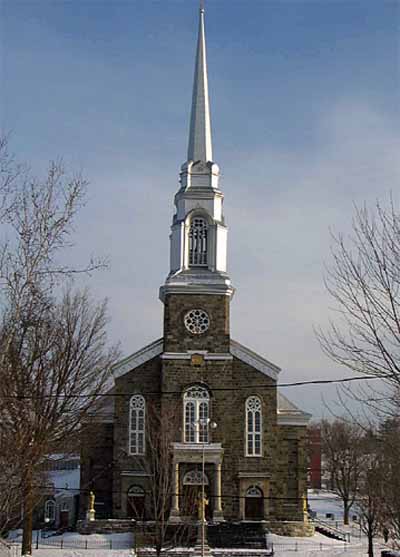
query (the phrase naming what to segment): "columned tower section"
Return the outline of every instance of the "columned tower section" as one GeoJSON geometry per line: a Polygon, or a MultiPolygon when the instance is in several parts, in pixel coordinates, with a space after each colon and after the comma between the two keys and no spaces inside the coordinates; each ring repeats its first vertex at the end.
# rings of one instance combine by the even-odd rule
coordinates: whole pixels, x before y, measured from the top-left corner
{"type": "Polygon", "coordinates": [[[170,239],[170,271],[165,283],[160,289],[160,299],[165,303],[168,294],[185,294],[218,295],[231,298],[233,294],[233,288],[227,273],[226,263],[227,257],[227,228],[225,224],[223,212],[223,194],[219,187],[219,167],[213,160],[210,110],[209,103],[204,16],[204,9],[200,8],[200,14],[189,136],[187,161],[182,165],[180,175],[180,188],[175,196],[176,211],[173,217],[170,239]]]}

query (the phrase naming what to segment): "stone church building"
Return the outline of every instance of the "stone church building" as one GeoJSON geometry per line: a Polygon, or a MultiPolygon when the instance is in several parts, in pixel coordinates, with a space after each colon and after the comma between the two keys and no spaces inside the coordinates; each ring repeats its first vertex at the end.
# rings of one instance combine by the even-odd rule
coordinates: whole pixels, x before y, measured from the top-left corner
{"type": "MultiPolygon", "coordinates": [[[[160,299],[164,307],[163,337],[124,359],[113,367],[114,385],[106,404],[95,418],[96,442],[82,448],[81,487],[90,486],[96,496],[96,517],[121,519],[133,517],[151,521],[151,506],[148,495],[150,478],[142,464],[148,456],[148,407],[156,401],[163,421],[171,423],[170,415],[163,415],[172,400],[176,420],[171,445],[173,492],[169,514],[171,522],[178,522],[190,513],[183,505],[185,490],[199,488],[204,483],[209,502],[207,514],[214,521],[264,521],[274,532],[307,532],[305,505],[307,478],[306,438],[309,415],[298,408],[277,390],[280,368],[230,337],[230,307],[234,291],[227,269],[227,227],[224,216],[224,195],[219,186],[220,171],[213,158],[207,74],[204,13],[201,8],[195,69],[187,161],[182,165],[170,235],[170,271],[160,290],[160,299]]],[[[85,515],[87,502],[82,496],[81,515],[85,515]]]]}

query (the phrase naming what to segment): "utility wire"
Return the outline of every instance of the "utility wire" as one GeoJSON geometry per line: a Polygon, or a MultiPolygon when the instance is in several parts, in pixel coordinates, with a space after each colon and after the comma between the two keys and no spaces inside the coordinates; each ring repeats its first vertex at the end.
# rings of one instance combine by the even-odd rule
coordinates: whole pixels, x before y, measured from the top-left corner
{"type": "MultiPolygon", "coordinates": [[[[290,383],[272,384],[260,384],[242,385],[238,387],[218,387],[210,389],[213,392],[237,392],[246,389],[251,389],[255,390],[264,389],[277,389],[293,387],[299,387],[309,385],[319,385],[345,383],[356,381],[378,380],[380,378],[373,376],[357,376],[355,377],[348,377],[336,379],[299,381],[290,383]]],[[[138,393],[138,390],[133,393],[113,393],[81,394],[75,394],[37,395],[0,395],[0,399],[9,399],[24,400],[29,399],[36,400],[54,398],[61,399],[78,398],[91,398],[96,399],[102,397],[128,397],[138,393]]],[[[181,395],[182,391],[160,391],[140,391],[140,394],[147,395],[181,395]]]]}
{"type": "MultiPolygon", "coordinates": [[[[90,488],[84,489],[80,488],[58,487],[47,485],[34,484],[32,487],[36,489],[43,489],[59,491],[72,491],[78,493],[88,494],[94,489],[90,488]]],[[[268,500],[297,501],[302,499],[302,495],[289,497],[279,496],[271,496],[263,496],[262,498],[268,500]]],[[[222,498],[223,499],[245,499],[247,496],[222,493],[220,497],[211,493],[207,496],[212,499],[222,498]]],[[[116,490],[96,489],[95,493],[117,494],[121,495],[127,493],[120,490],[116,490]]],[[[318,501],[322,500],[327,501],[332,501],[332,497],[312,497],[307,497],[307,501],[318,501]]],[[[184,498],[186,494],[170,492],[168,495],[184,498]]],[[[150,490],[143,490],[144,495],[150,495],[154,493],[150,490]]],[[[199,485],[194,486],[187,486],[190,487],[202,487],[199,485]]],[[[341,502],[340,498],[336,498],[337,502],[341,502]]]]}

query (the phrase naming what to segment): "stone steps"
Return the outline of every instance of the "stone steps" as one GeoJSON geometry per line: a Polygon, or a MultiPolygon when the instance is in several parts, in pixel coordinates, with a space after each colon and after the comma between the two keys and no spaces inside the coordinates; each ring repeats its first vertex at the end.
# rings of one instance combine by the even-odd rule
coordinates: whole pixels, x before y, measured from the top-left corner
{"type": "Polygon", "coordinates": [[[222,523],[208,526],[207,531],[207,537],[210,547],[219,548],[237,548],[253,550],[262,550],[266,548],[265,536],[266,532],[263,524],[251,523],[245,523],[222,523]]]}

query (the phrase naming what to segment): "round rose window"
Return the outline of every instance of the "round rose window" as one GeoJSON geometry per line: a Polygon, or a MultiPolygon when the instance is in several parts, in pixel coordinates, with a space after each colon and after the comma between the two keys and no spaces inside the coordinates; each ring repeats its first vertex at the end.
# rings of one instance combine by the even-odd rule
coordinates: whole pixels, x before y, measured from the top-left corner
{"type": "Polygon", "coordinates": [[[209,327],[209,317],[207,313],[203,310],[199,309],[192,309],[185,315],[184,319],[184,323],[187,330],[193,334],[201,334],[207,331],[209,327]]]}

